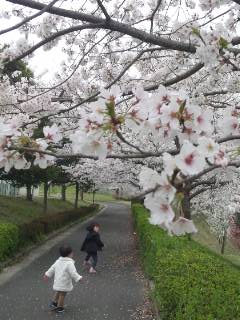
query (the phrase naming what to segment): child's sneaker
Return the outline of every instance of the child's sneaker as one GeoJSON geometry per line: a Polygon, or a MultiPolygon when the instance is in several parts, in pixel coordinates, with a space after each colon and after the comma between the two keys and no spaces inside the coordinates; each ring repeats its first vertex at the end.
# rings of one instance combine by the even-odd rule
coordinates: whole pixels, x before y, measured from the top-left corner
{"type": "Polygon", "coordinates": [[[89,273],[96,273],[97,272],[92,266],[89,271],[89,273]]]}
{"type": "Polygon", "coordinates": [[[57,308],[57,303],[53,301],[50,303],[50,307],[53,311],[54,310],[57,308]]]}
{"type": "Polygon", "coordinates": [[[58,307],[55,309],[56,313],[62,313],[66,310],[62,307],[58,307]]]}

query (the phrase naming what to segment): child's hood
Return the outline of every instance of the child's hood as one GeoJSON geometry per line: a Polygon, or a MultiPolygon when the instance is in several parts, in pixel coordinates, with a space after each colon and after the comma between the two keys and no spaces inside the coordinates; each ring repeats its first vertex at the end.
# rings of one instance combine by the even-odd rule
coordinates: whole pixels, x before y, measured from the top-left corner
{"type": "Polygon", "coordinates": [[[58,260],[62,262],[68,262],[75,263],[75,262],[72,258],[68,257],[64,257],[60,256],[58,260]]]}
{"type": "Polygon", "coordinates": [[[93,231],[94,227],[94,226],[97,224],[93,222],[88,226],[87,226],[86,230],[90,232],[93,231]]]}

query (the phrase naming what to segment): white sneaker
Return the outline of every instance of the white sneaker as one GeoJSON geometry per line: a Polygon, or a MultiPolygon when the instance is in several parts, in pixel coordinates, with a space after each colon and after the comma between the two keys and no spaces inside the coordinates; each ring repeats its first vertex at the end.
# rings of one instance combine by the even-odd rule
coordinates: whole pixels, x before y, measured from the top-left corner
{"type": "Polygon", "coordinates": [[[92,266],[89,271],[89,273],[96,273],[97,272],[92,266]]]}

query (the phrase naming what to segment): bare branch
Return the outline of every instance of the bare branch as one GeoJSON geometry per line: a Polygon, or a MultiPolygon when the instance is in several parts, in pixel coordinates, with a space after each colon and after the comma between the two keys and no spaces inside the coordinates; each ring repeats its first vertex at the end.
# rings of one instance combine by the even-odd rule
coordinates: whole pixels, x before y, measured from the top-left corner
{"type": "Polygon", "coordinates": [[[153,11],[150,17],[151,26],[150,27],[150,33],[154,32],[153,31],[153,29],[154,17],[160,6],[162,2],[162,0],[158,0],[157,5],[153,11]]]}
{"type": "Polygon", "coordinates": [[[17,29],[18,28],[32,20],[41,15],[54,5],[58,0],[53,0],[41,10],[35,14],[31,15],[31,16],[26,18],[20,22],[13,26],[2,30],[0,31],[0,35],[4,34],[17,29]]]}
{"type": "Polygon", "coordinates": [[[106,89],[110,88],[111,86],[121,79],[121,78],[131,67],[136,61],[138,61],[141,56],[147,52],[160,51],[164,49],[157,47],[155,48],[151,48],[143,50],[139,53],[136,56],[128,65],[126,65],[116,78],[107,86],[106,85],[106,89]]]}
{"type": "MultiPolygon", "coordinates": [[[[143,41],[143,42],[161,46],[165,48],[192,53],[196,53],[196,47],[189,43],[185,43],[167,38],[160,37],[135,28],[127,24],[116,21],[117,20],[109,19],[107,25],[107,29],[125,34],[143,41]]],[[[107,24],[105,19],[81,12],[74,11],[72,10],[68,10],[56,7],[51,7],[46,10],[46,12],[64,17],[96,24],[107,24]]],[[[42,10],[45,6],[45,4],[36,1],[30,0],[6,0],[6,1],[27,7],[38,10],[42,10]]],[[[240,43],[240,37],[235,37],[232,41],[232,45],[236,45],[240,43]]],[[[237,0],[235,1],[237,4],[237,0]]]]}
{"type": "MultiPolygon", "coordinates": [[[[170,49],[179,51],[183,51],[191,53],[196,53],[196,47],[189,43],[185,43],[153,35],[141,30],[128,25],[129,24],[122,23],[112,19],[107,24],[105,19],[81,12],[74,11],[72,10],[68,10],[56,7],[52,7],[47,10],[47,12],[64,17],[87,22],[95,24],[105,24],[107,29],[125,34],[137,39],[142,40],[143,42],[161,46],[170,49]]],[[[41,10],[46,6],[42,3],[31,0],[6,0],[9,2],[13,3],[34,9],[41,10]]]]}
{"type": "Polygon", "coordinates": [[[232,135],[230,136],[226,136],[228,137],[221,138],[217,140],[217,143],[223,143],[229,141],[236,140],[240,139],[240,135],[232,135]]]}
{"type": "Polygon", "coordinates": [[[100,28],[104,26],[103,24],[87,24],[83,25],[80,25],[71,27],[60,31],[55,33],[39,42],[35,45],[31,47],[31,48],[12,60],[7,63],[8,64],[10,64],[18,60],[22,59],[31,54],[36,50],[46,44],[54,40],[55,39],[67,34],[75,31],[79,31],[87,29],[95,29],[100,28]]]}
{"type": "Polygon", "coordinates": [[[198,190],[194,193],[189,196],[190,201],[191,200],[195,197],[201,194],[202,193],[206,192],[207,191],[211,189],[208,187],[205,188],[203,188],[198,190]]]}
{"type": "Polygon", "coordinates": [[[106,9],[101,0],[97,0],[97,2],[102,11],[105,16],[107,22],[108,24],[108,22],[111,18],[108,13],[106,9]]]}
{"type": "Polygon", "coordinates": [[[143,153],[143,154],[147,152],[142,151],[139,147],[134,145],[126,140],[123,136],[121,132],[117,131],[116,134],[120,140],[131,147],[135,149],[141,153],[143,153]]]}
{"type": "Polygon", "coordinates": [[[156,186],[147,190],[143,191],[143,192],[131,197],[124,198],[125,200],[130,201],[136,199],[140,199],[144,197],[145,196],[150,193],[153,193],[161,186],[157,185],[156,186]]]}
{"type": "Polygon", "coordinates": [[[240,5],[240,0],[232,0],[232,2],[236,2],[235,3],[240,5]]]}
{"type": "MultiPolygon", "coordinates": [[[[192,68],[181,74],[173,78],[153,85],[147,86],[143,89],[146,91],[152,91],[158,89],[159,86],[162,85],[167,87],[177,83],[181,81],[186,79],[194,74],[200,70],[204,67],[204,64],[202,63],[197,63],[197,64],[192,67],[192,68]]],[[[123,95],[131,95],[132,93],[132,91],[128,91],[128,92],[123,95]]]]}

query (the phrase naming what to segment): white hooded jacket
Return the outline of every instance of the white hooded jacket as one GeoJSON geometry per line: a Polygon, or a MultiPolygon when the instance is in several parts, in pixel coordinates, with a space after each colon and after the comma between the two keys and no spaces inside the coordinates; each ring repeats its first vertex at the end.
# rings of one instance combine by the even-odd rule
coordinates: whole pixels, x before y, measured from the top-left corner
{"type": "Polygon", "coordinates": [[[46,276],[50,278],[54,275],[54,280],[53,289],[56,291],[70,292],[73,288],[73,284],[72,281],[73,279],[76,283],[77,282],[82,279],[82,276],[81,276],[77,273],[73,259],[68,257],[60,257],[49,269],[45,274],[46,276]]]}

